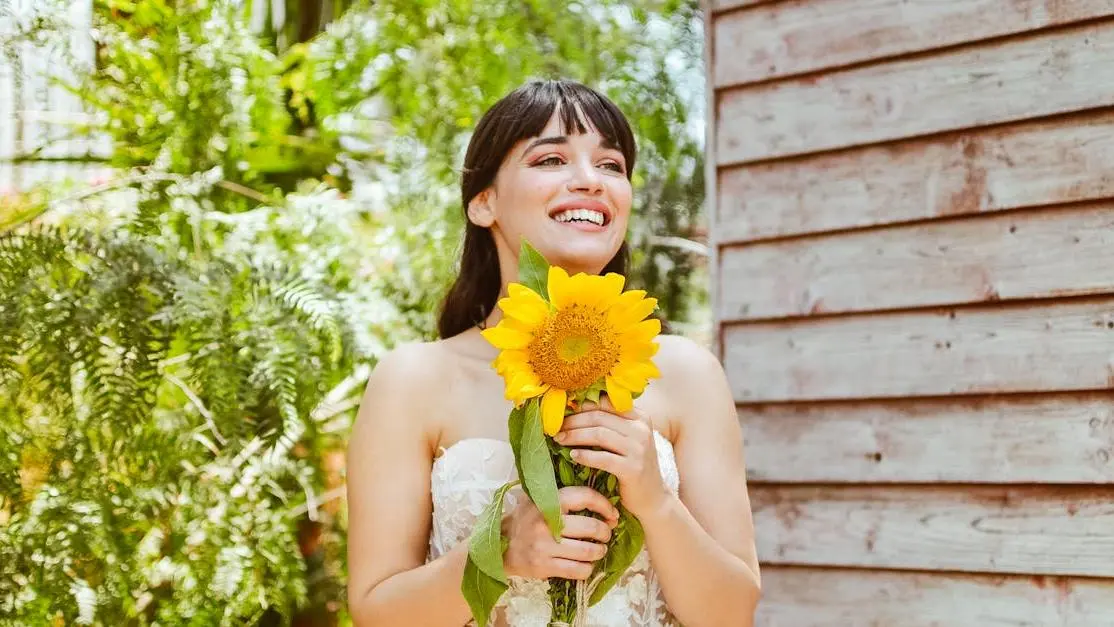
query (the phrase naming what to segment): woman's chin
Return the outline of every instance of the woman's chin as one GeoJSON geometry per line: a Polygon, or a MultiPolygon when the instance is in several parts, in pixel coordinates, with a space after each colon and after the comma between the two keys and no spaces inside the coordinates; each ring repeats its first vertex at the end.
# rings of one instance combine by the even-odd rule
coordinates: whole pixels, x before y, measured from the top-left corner
{"type": "Polygon", "coordinates": [[[559,251],[555,251],[550,262],[561,267],[571,274],[582,272],[588,274],[597,274],[602,271],[617,253],[617,249],[598,247],[564,247],[559,251]]]}

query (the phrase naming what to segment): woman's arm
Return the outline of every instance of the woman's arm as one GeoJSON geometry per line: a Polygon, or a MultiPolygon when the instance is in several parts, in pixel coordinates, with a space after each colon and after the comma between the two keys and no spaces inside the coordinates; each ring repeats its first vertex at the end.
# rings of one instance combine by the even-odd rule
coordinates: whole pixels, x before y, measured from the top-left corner
{"type": "Polygon", "coordinates": [[[743,447],[734,401],[722,367],[711,353],[684,339],[662,337],[672,345],[660,351],[674,363],[663,366],[663,379],[673,404],[682,412],[675,450],[681,482],[681,498],[667,497],[662,506],[640,519],[645,529],[647,546],[669,608],[686,626],[751,626],[760,596],[760,577],[754,539],[754,529],[746,483],[743,447]]]}
{"type": "Polygon", "coordinates": [[[427,421],[436,409],[431,404],[436,396],[421,392],[422,382],[430,380],[429,370],[437,363],[427,352],[428,346],[410,345],[399,348],[381,360],[369,380],[349,443],[347,481],[349,516],[348,545],[349,578],[348,601],[354,624],[360,627],[414,625],[451,627],[464,625],[472,616],[460,589],[468,549],[465,542],[425,565],[432,514],[430,487],[432,452],[427,421]]]}
{"type": "Polygon", "coordinates": [[[754,543],[754,530],[747,493],[741,439],[733,399],[720,364],[709,352],[682,338],[662,337],[658,362],[663,375],[659,383],[680,424],[675,450],[681,481],[681,498],[676,497],[663,485],[649,419],[636,410],[620,416],[606,402],[601,410],[591,409],[567,417],[557,440],[566,446],[581,447],[573,451],[575,461],[613,473],[618,478],[622,502],[644,526],[647,547],[669,608],[685,626],[751,626],[760,594],[759,572],[754,543]]]}

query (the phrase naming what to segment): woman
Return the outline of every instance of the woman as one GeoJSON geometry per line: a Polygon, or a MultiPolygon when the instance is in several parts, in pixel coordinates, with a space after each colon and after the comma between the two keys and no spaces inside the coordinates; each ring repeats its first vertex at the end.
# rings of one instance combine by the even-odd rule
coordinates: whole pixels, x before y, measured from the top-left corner
{"type": "MultiPolygon", "coordinates": [[[[503,398],[503,382],[490,365],[497,352],[479,333],[500,319],[495,302],[517,276],[517,252],[524,237],[552,263],[572,273],[625,272],[628,253],[624,240],[631,208],[635,144],[628,122],[610,100],[583,85],[566,81],[529,82],[494,105],[479,122],[465,157],[461,197],[468,220],[459,276],[448,294],[439,321],[440,341],[399,347],[381,361],[370,378],[351,439],[348,458],[350,610],[358,626],[459,626],[470,622],[470,611],[460,591],[470,529],[497,487],[516,476],[506,428],[510,403],[503,398]]],[[[627,415],[617,415],[605,400],[566,419],[560,437],[563,445],[586,448],[578,461],[616,474],[623,504],[645,527],[645,550],[623,579],[587,616],[591,625],[751,625],[760,590],[740,434],[734,404],[722,368],[711,353],[680,337],[662,336],[655,362],[661,372],[627,415]]],[[[546,578],[584,579],[604,552],[617,512],[602,495],[588,488],[563,488],[559,496],[565,513],[563,539],[554,541],[536,507],[519,492],[510,492],[503,528],[510,541],[503,560],[512,585],[497,605],[491,624],[518,627],[544,627],[549,619],[546,578]],[[585,510],[599,513],[604,519],[568,514],[585,510]]]]}

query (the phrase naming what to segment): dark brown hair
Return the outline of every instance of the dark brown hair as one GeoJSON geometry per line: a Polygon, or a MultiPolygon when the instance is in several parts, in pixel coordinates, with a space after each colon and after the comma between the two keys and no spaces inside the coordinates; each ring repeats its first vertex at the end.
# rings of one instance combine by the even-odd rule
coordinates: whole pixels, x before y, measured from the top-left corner
{"type": "MultiPolygon", "coordinates": [[[[606,140],[618,148],[625,158],[628,180],[634,168],[636,153],[635,141],[628,121],[615,104],[604,95],[580,83],[566,80],[531,81],[509,93],[490,108],[480,120],[470,141],[464,161],[461,191],[466,223],[459,273],[444,299],[438,322],[440,338],[449,338],[483,322],[494,309],[501,287],[501,278],[495,242],[489,229],[475,225],[467,219],[468,206],[475,196],[491,186],[504,159],[517,142],[541,134],[555,111],[559,111],[562,133],[586,133],[589,125],[579,116],[584,115],[592,127],[606,140]]],[[[602,272],[615,272],[626,275],[630,251],[625,240],[614,258],[606,266],[602,272]]]]}

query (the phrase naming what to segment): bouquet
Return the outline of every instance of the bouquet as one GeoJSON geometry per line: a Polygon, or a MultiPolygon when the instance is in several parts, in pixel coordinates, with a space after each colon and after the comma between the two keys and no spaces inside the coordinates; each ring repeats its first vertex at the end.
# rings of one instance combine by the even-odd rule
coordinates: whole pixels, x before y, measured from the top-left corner
{"type": "Polygon", "coordinates": [[[617,479],[609,473],[575,463],[569,449],[554,441],[566,415],[575,412],[586,401],[597,403],[604,392],[617,412],[627,412],[651,379],[661,375],[651,360],[659,346],[653,341],[661,331],[660,321],[646,318],[656,309],[656,301],[641,290],[623,291],[625,278],[618,274],[569,276],[561,267],[552,266],[524,240],[519,258],[519,281],[508,286],[508,296],[497,303],[504,315],[499,324],[483,331],[484,338],[501,351],[492,365],[504,379],[506,397],[515,403],[508,417],[509,435],[519,479],[502,486],[480,516],[470,538],[462,589],[478,626],[485,626],[496,602],[509,586],[502,562],[507,539],[502,536],[503,501],[508,490],[518,484],[539,509],[555,539],[561,538],[562,520],[557,490],[566,486],[588,486],[602,493],[621,512],[604,558],[596,562],[587,582],[550,578],[551,626],[584,624],[588,607],[598,602],[612,588],[643,548],[643,530],[637,519],[620,505],[617,479]]]}

